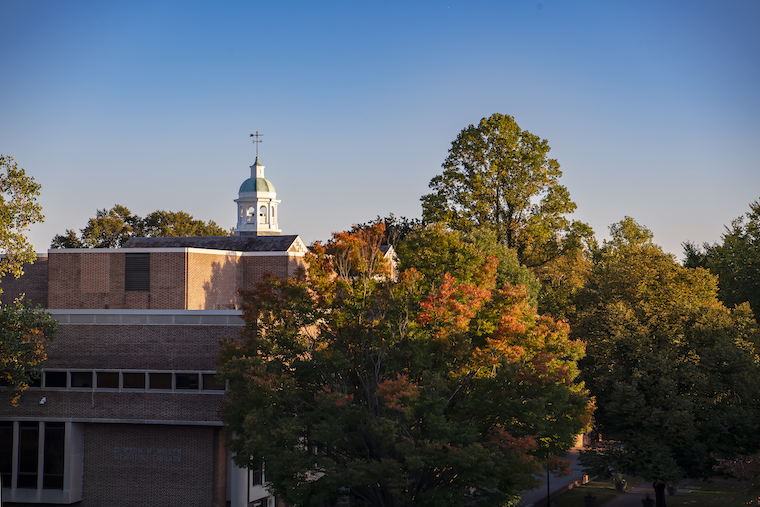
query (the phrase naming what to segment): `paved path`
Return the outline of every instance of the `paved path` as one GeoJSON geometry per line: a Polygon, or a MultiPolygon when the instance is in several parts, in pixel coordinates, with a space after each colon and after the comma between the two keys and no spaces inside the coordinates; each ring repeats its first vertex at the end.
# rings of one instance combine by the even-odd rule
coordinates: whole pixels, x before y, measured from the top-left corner
{"type": "MultiPolygon", "coordinates": [[[[564,488],[569,484],[581,479],[583,474],[581,465],[577,463],[580,448],[573,448],[565,457],[571,462],[570,469],[573,473],[571,475],[563,477],[557,477],[552,474],[549,481],[549,488],[552,492],[552,497],[558,491],[564,488]]],[[[521,498],[521,502],[517,505],[520,507],[531,507],[534,503],[546,501],[547,492],[545,478],[539,478],[542,485],[536,489],[525,493],[521,498]]]]}

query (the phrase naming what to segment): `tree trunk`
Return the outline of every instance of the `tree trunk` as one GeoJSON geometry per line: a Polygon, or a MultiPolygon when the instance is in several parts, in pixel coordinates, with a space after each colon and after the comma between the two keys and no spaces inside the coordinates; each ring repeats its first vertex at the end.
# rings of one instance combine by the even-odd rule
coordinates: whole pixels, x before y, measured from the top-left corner
{"type": "Polygon", "coordinates": [[[658,507],[666,507],[665,493],[665,489],[666,485],[664,482],[654,482],[653,487],[655,491],[655,501],[656,499],[655,506],[658,507]]]}

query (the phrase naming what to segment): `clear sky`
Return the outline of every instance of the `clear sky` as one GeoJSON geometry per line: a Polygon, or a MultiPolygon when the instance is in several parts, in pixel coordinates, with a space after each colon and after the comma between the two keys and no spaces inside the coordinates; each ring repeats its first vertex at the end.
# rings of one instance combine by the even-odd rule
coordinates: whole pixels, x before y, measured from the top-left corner
{"type": "Polygon", "coordinates": [[[46,251],[54,234],[84,227],[97,210],[121,204],[141,216],[158,209],[183,211],[229,228],[236,224],[234,199],[256,155],[249,133],[264,133],[258,154],[281,200],[279,222],[284,234],[299,234],[308,243],[380,215],[421,216],[420,200],[460,129],[496,112],[512,115],[521,127],[548,140],[564,174],[561,180],[578,206],[575,218],[591,223],[599,239],[607,238],[607,227],[627,215],[651,229],[658,244],[680,257],[682,241],[717,242],[726,226],[760,196],[760,0],[688,0],[574,1],[570,0],[428,1],[78,1],[1,0],[0,5],[0,152],[11,156],[41,183],[46,223],[32,227],[29,236],[37,251],[46,251]]]}

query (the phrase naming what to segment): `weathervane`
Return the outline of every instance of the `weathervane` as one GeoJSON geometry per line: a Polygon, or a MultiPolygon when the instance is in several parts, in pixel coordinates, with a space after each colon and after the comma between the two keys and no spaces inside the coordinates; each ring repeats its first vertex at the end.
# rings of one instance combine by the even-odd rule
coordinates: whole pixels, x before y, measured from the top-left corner
{"type": "Polygon", "coordinates": [[[256,156],[258,159],[258,144],[262,142],[259,138],[259,137],[263,136],[263,134],[259,134],[257,130],[255,134],[250,134],[250,137],[255,137],[256,139],[252,141],[255,144],[256,148],[256,156]]]}

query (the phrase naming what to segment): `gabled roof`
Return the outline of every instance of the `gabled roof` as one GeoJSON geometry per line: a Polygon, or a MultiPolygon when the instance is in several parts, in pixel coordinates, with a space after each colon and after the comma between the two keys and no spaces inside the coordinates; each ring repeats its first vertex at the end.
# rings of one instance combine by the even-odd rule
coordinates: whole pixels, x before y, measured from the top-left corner
{"type": "Polygon", "coordinates": [[[248,252],[262,252],[299,251],[293,249],[295,243],[302,243],[298,235],[282,235],[278,236],[219,236],[197,237],[136,237],[129,239],[122,248],[196,248],[248,252]]]}

